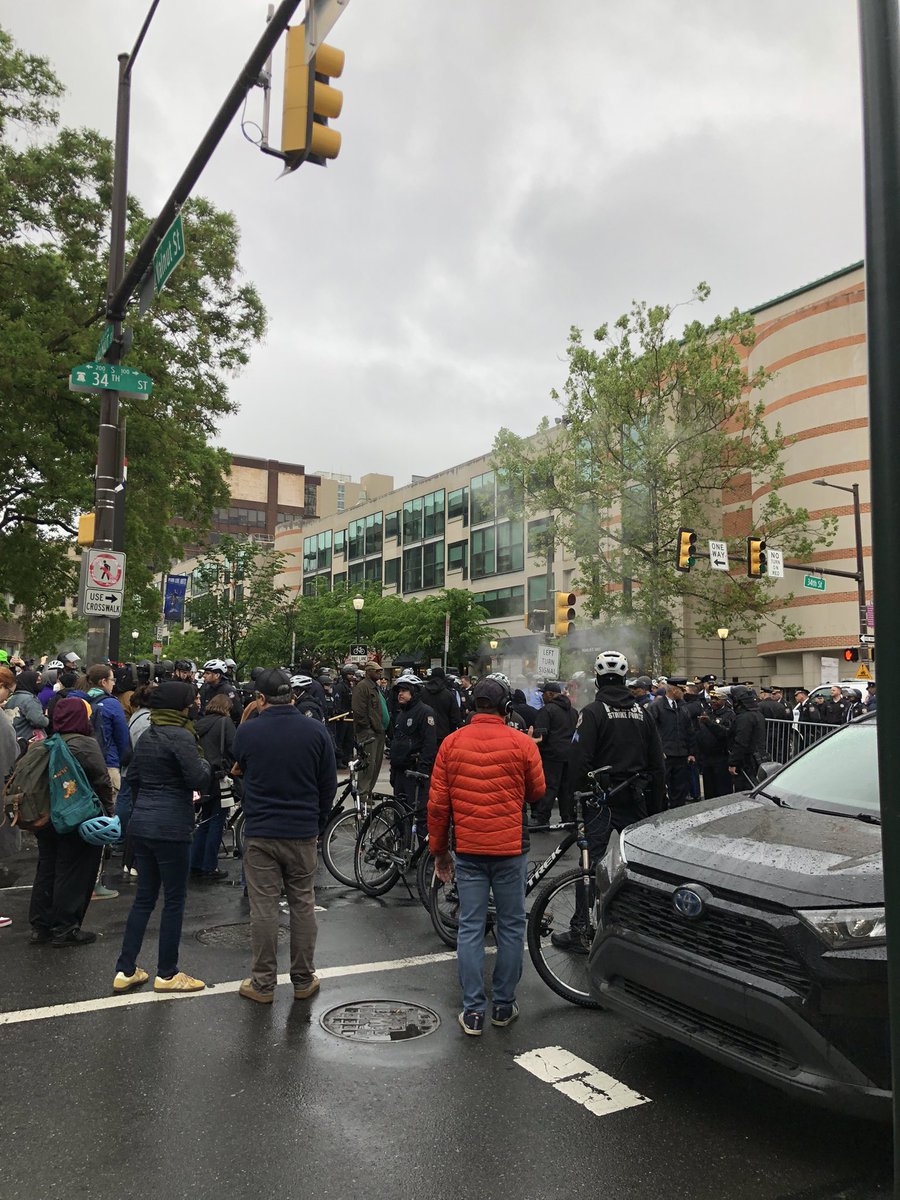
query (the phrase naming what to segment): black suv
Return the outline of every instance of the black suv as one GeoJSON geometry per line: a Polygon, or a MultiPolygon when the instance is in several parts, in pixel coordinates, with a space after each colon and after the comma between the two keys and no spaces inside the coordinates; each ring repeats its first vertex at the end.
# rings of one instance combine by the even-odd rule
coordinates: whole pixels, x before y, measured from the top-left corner
{"type": "Polygon", "coordinates": [[[891,1099],[887,973],[875,716],[841,727],[750,791],[695,804],[641,821],[613,839],[598,870],[600,925],[588,959],[592,990],[603,1004],[648,1029],[679,1040],[716,1059],[793,1092],[846,1111],[889,1119],[891,1099]]]}

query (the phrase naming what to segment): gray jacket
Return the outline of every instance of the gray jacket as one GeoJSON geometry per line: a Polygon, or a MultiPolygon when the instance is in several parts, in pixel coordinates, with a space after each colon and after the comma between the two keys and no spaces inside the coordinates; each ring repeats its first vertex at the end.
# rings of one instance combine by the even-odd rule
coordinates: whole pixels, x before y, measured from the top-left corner
{"type": "Polygon", "coordinates": [[[12,695],[7,702],[6,706],[7,712],[12,712],[14,729],[17,738],[30,739],[35,729],[46,729],[48,725],[48,719],[44,713],[40,703],[35,696],[28,692],[23,691],[12,695]]]}

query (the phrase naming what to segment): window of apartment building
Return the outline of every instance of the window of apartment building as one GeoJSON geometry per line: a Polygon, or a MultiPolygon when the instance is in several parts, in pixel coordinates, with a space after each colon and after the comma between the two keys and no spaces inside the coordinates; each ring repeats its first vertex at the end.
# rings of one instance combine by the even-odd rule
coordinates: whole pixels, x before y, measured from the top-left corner
{"type": "Polygon", "coordinates": [[[348,566],[347,579],[349,585],[360,584],[364,581],[364,577],[365,565],[363,561],[352,563],[348,566]]]}
{"type": "Polygon", "coordinates": [[[256,530],[265,529],[266,523],[266,509],[257,509],[240,506],[231,506],[226,508],[216,508],[213,512],[213,520],[219,524],[236,525],[249,530],[256,530]]]}
{"type": "Polygon", "coordinates": [[[332,531],[328,530],[321,533],[304,538],[303,545],[303,571],[304,575],[321,571],[330,570],[332,562],[332,552],[331,547],[332,531]]]}
{"type": "Polygon", "coordinates": [[[374,581],[380,584],[382,580],[382,560],[380,556],[379,557],[366,560],[364,564],[364,579],[367,581],[374,581]]]}
{"type": "Polygon", "coordinates": [[[463,541],[449,544],[447,548],[447,572],[461,571],[463,580],[467,579],[468,575],[468,541],[463,541]]]}
{"type": "Polygon", "coordinates": [[[444,534],[444,523],[445,493],[443,489],[429,494],[422,498],[423,522],[423,535],[426,540],[444,534]]]}
{"type": "Polygon", "coordinates": [[[307,482],[304,487],[304,503],[305,515],[309,517],[317,515],[318,504],[317,506],[318,486],[307,482]]]}
{"type": "Polygon", "coordinates": [[[350,521],[347,528],[347,559],[351,560],[363,558],[365,547],[365,518],[350,521]]]}
{"type": "Polygon", "coordinates": [[[395,558],[384,561],[384,586],[399,586],[400,578],[400,558],[395,558]]]}
{"type": "Polygon", "coordinates": [[[422,547],[422,585],[424,589],[444,587],[444,540],[427,543],[422,547]]]}
{"type": "Polygon", "coordinates": [[[500,574],[523,570],[524,563],[523,523],[519,521],[500,523],[496,528],[496,572],[500,574]]]}
{"type": "Polygon", "coordinates": [[[497,517],[501,518],[521,511],[524,490],[521,482],[511,477],[505,472],[499,471],[496,476],[496,495],[497,517]]]}
{"type": "Polygon", "coordinates": [[[470,495],[471,523],[475,525],[494,520],[496,513],[495,474],[491,471],[470,479],[470,495]]]}
{"type": "Polygon", "coordinates": [[[400,533],[400,510],[385,514],[384,535],[385,539],[391,538],[394,539],[398,538],[400,533]]]}
{"type": "Polygon", "coordinates": [[[300,511],[286,512],[279,511],[277,514],[277,523],[281,524],[293,522],[302,518],[304,514],[300,511]]]}
{"type": "Polygon", "coordinates": [[[378,512],[368,515],[365,519],[365,555],[381,554],[382,546],[383,512],[378,512]]]}
{"type": "Polygon", "coordinates": [[[492,525],[486,528],[473,531],[471,537],[471,553],[470,562],[472,580],[495,574],[495,527],[492,525]]]}
{"type": "Polygon", "coordinates": [[[422,498],[405,502],[403,508],[403,545],[422,540],[422,498]]]}
{"type": "Polygon", "coordinates": [[[550,517],[546,517],[528,522],[527,533],[527,551],[529,556],[546,558],[550,547],[550,517]]]}
{"type": "Polygon", "coordinates": [[[333,540],[333,553],[334,557],[345,555],[346,545],[346,530],[334,531],[333,540]]]}
{"type": "Polygon", "coordinates": [[[347,571],[333,574],[333,590],[337,590],[341,587],[346,586],[347,580],[347,571]]]}
{"type": "Polygon", "coordinates": [[[419,545],[403,550],[403,560],[402,589],[403,593],[421,590],[422,586],[422,547],[419,545]]]}
{"type": "Polygon", "coordinates": [[[464,526],[468,524],[468,509],[469,491],[468,486],[448,492],[447,501],[447,519],[452,520],[462,518],[464,526]]]}
{"type": "Polygon", "coordinates": [[[492,618],[524,615],[524,594],[525,590],[523,584],[511,587],[498,589],[474,594],[474,601],[486,608],[492,618]]]}
{"type": "Polygon", "coordinates": [[[345,509],[346,491],[346,484],[338,481],[336,489],[336,495],[337,513],[343,513],[345,509]]]}

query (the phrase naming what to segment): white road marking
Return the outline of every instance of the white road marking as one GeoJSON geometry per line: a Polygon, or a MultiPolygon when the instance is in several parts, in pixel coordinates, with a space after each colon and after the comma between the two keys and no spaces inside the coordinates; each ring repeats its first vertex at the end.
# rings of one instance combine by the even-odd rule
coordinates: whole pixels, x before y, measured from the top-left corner
{"type": "MultiPolygon", "coordinates": [[[[31,1009],[0,1013],[0,1025],[8,1025],[149,1003],[191,999],[209,998],[237,992],[242,981],[235,980],[207,986],[207,990],[191,993],[154,993],[151,980],[143,987],[152,989],[120,996],[113,995],[83,1001],[31,1009]]],[[[397,971],[456,959],[455,951],[445,952],[386,961],[355,964],[317,969],[316,973],[321,980],[357,975],[397,971]]],[[[289,973],[278,975],[277,983],[284,984],[290,983],[289,973]]]]}
{"type": "Polygon", "coordinates": [[[559,1046],[552,1046],[529,1051],[515,1057],[514,1061],[539,1079],[550,1084],[558,1091],[577,1102],[594,1115],[602,1116],[650,1102],[648,1098],[634,1091],[621,1082],[559,1046]]]}

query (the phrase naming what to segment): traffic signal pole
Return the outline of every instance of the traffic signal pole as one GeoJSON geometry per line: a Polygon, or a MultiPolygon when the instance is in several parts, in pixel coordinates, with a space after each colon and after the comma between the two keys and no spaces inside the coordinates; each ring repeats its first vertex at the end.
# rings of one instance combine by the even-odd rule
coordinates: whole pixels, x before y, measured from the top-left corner
{"type": "MultiPolygon", "coordinates": [[[[879,670],[883,679],[893,680],[900,676],[900,551],[893,518],[900,510],[900,473],[896,470],[900,443],[900,406],[897,402],[897,383],[900,373],[900,245],[900,24],[897,3],[880,0],[858,0],[860,35],[865,177],[867,334],[871,496],[872,520],[873,580],[879,615],[879,670]]],[[[878,695],[878,754],[889,992],[889,1004],[894,1102],[894,1196],[900,1195],[900,1105],[896,1096],[900,1080],[900,803],[896,792],[900,773],[900,694],[896,687],[884,687],[878,695]]]]}

